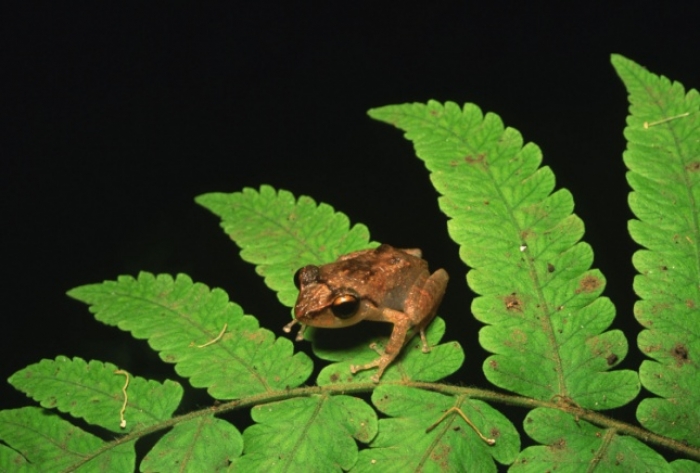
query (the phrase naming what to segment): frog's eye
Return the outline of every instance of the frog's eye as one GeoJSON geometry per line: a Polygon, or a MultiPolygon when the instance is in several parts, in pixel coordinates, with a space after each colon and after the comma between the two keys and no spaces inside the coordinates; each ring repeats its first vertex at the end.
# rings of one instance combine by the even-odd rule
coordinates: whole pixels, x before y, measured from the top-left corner
{"type": "Polygon", "coordinates": [[[335,317],[342,319],[346,319],[352,317],[357,311],[359,307],[359,299],[352,295],[346,294],[337,297],[334,299],[330,308],[335,317]]]}

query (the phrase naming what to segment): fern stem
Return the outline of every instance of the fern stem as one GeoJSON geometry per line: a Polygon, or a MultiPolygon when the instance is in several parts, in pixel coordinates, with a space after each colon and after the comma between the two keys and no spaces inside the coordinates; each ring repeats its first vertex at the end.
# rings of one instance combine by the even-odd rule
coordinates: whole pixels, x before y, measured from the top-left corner
{"type": "MultiPolygon", "coordinates": [[[[581,408],[561,397],[557,397],[557,401],[548,401],[502,393],[486,389],[456,386],[438,383],[412,382],[361,383],[337,384],[329,386],[311,386],[279,391],[271,391],[221,404],[185,414],[131,433],[106,444],[103,448],[92,456],[84,458],[81,463],[85,463],[101,453],[123,443],[133,441],[150,434],[166,429],[183,422],[199,417],[219,414],[249,407],[292,398],[319,395],[331,395],[369,393],[382,384],[404,386],[418,388],[449,395],[464,396],[475,399],[514,406],[530,408],[542,407],[560,410],[573,415],[577,420],[581,419],[606,429],[610,429],[620,434],[634,437],[648,444],[653,444],[683,455],[688,458],[700,461],[700,448],[693,447],[674,439],[655,434],[643,428],[614,419],[597,412],[581,408]]],[[[81,465],[73,464],[68,471],[72,471],[81,465]]]]}

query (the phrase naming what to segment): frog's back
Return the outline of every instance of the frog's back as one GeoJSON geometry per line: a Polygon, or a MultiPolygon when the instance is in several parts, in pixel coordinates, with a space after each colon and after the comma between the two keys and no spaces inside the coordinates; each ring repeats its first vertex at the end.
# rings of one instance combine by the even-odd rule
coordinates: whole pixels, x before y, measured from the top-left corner
{"type": "Polygon", "coordinates": [[[402,311],[409,290],[420,278],[429,276],[427,263],[422,259],[388,245],[382,245],[376,249],[359,251],[343,257],[334,263],[324,266],[322,279],[332,283],[336,289],[343,287],[353,289],[360,297],[370,300],[376,307],[383,306],[402,311]]]}

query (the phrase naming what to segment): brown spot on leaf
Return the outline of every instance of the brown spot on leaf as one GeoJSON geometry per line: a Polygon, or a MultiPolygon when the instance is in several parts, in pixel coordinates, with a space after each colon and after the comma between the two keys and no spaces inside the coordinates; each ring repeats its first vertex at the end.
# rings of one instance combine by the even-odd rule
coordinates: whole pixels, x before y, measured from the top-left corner
{"type": "Polygon", "coordinates": [[[489,360],[489,365],[492,369],[497,370],[498,370],[499,366],[497,361],[493,360],[489,360]]]}
{"type": "Polygon", "coordinates": [[[243,333],[243,337],[244,337],[248,340],[255,343],[263,343],[265,340],[265,333],[262,331],[255,331],[253,332],[245,332],[243,333]]]}
{"type": "Polygon", "coordinates": [[[567,444],[566,445],[566,440],[563,438],[559,439],[548,446],[550,449],[561,450],[565,449],[567,444]]]}
{"type": "Polygon", "coordinates": [[[555,271],[555,268],[553,264],[549,263],[547,263],[547,270],[550,274],[551,273],[555,271]]]}
{"type": "Polygon", "coordinates": [[[611,353],[611,354],[607,356],[606,361],[609,367],[615,364],[618,360],[619,359],[617,355],[613,353],[611,353]]]}
{"type": "Polygon", "coordinates": [[[693,300],[689,299],[687,299],[685,303],[687,307],[691,309],[695,308],[695,302],[693,300]]]}
{"type": "Polygon", "coordinates": [[[696,161],[690,163],[685,166],[685,169],[691,172],[697,172],[699,169],[700,171],[700,162],[696,161]]]}
{"type": "Polygon", "coordinates": [[[602,283],[602,281],[597,277],[593,275],[587,274],[580,280],[579,285],[575,292],[578,293],[590,293],[595,291],[599,289],[602,283]]]}
{"type": "Polygon", "coordinates": [[[470,155],[464,157],[465,162],[469,164],[477,164],[486,165],[485,159],[486,155],[482,153],[475,157],[470,155]]]}
{"type": "MultiPolygon", "coordinates": [[[[670,303],[664,302],[660,302],[662,303],[657,303],[652,305],[650,310],[652,314],[657,315],[661,313],[663,313],[671,309],[672,305],[670,303]]],[[[649,323],[648,327],[649,326],[653,325],[653,323],[649,323]]]]}
{"type": "Polygon", "coordinates": [[[517,311],[522,312],[522,300],[518,297],[516,293],[512,293],[504,298],[504,303],[507,310],[512,311],[517,311]]]}
{"type": "Polygon", "coordinates": [[[516,329],[517,330],[512,331],[511,338],[515,344],[519,345],[523,345],[527,343],[527,338],[528,340],[527,334],[521,330],[516,329]]]}
{"type": "Polygon", "coordinates": [[[440,464],[440,471],[450,471],[450,465],[449,460],[451,449],[447,444],[443,443],[433,450],[430,456],[432,460],[439,464],[440,464]]]}
{"type": "Polygon", "coordinates": [[[671,355],[676,359],[677,366],[681,366],[684,363],[689,363],[689,356],[688,349],[683,343],[677,343],[671,351],[671,355]]]}

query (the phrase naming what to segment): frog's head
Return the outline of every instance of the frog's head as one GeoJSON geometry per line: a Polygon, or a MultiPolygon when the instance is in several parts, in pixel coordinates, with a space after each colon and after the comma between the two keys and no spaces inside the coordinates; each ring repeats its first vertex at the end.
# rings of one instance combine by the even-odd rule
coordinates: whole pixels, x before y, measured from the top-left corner
{"type": "Polygon", "coordinates": [[[309,265],[298,270],[295,276],[295,282],[300,292],[294,308],[295,319],[302,324],[316,327],[329,328],[341,328],[353,325],[364,319],[362,315],[368,307],[364,307],[369,303],[361,299],[357,292],[347,287],[333,288],[321,277],[321,272],[319,266],[309,265]]]}

